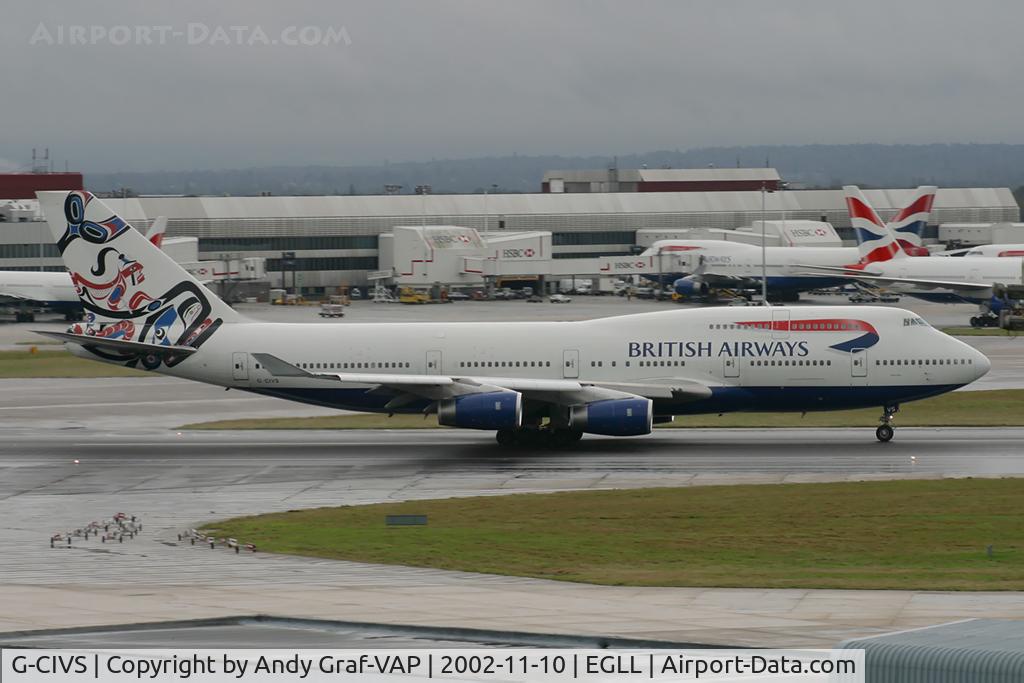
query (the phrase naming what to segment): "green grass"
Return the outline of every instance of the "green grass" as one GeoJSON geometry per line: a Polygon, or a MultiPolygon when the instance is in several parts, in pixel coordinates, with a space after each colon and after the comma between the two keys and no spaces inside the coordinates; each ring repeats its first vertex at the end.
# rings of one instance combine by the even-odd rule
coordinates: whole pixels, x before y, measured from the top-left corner
{"type": "MultiPolygon", "coordinates": [[[[896,426],[1024,426],[1024,390],[996,390],[992,391],[957,392],[903,405],[896,419],[896,426]]],[[[678,416],[673,423],[658,426],[658,428],[713,427],[769,428],[774,427],[843,427],[876,425],[881,412],[879,408],[857,410],[808,413],[802,417],[799,413],[733,413],[722,415],[678,416]]],[[[183,425],[183,429],[399,429],[438,428],[435,416],[399,415],[360,414],[299,418],[241,419],[183,425]]]]}
{"type": "Polygon", "coordinates": [[[1020,331],[1015,330],[1011,331],[1000,328],[984,328],[962,327],[951,327],[942,329],[944,333],[954,336],[992,336],[1015,337],[1020,335],[1020,331]]]}
{"type": "Polygon", "coordinates": [[[108,377],[141,376],[143,372],[121,367],[106,363],[80,358],[62,350],[38,350],[36,351],[0,351],[0,378],[85,378],[108,377]]]}
{"type": "Polygon", "coordinates": [[[862,589],[967,590],[1024,590],[1024,479],[959,479],[817,484],[761,485],[598,491],[437,500],[295,511],[228,520],[210,525],[207,532],[254,543],[263,551],[376,563],[419,566],[612,585],[862,589]],[[426,527],[384,527],[386,514],[427,514],[430,522],[426,527]]]}

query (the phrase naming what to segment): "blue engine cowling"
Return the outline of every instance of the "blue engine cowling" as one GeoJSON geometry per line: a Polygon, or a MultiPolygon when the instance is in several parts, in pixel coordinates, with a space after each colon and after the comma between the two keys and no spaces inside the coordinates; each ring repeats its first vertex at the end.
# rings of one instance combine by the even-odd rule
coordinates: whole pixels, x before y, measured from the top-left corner
{"type": "Polygon", "coordinates": [[[652,431],[653,416],[652,401],[647,398],[636,398],[603,400],[571,407],[571,428],[587,433],[615,436],[634,436],[648,434],[652,431]]]}
{"type": "Polygon", "coordinates": [[[438,422],[442,425],[463,428],[489,430],[512,429],[520,427],[522,422],[522,398],[520,393],[512,391],[498,391],[489,393],[469,394],[440,401],[438,407],[438,422]]]}
{"type": "Polygon", "coordinates": [[[707,296],[709,289],[708,284],[704,281],[698,278],[692,276],[688,276],[675,281],[673,286],[676,293],[682,296],[692,297],[697,296],[707,296]]]}
{"type": "Polygon", "coordinates": [[[997,296],[993,295],[988,302],[988,309],[992,314],[997,315],[1010,303],[1006,300],[997,296]]]}

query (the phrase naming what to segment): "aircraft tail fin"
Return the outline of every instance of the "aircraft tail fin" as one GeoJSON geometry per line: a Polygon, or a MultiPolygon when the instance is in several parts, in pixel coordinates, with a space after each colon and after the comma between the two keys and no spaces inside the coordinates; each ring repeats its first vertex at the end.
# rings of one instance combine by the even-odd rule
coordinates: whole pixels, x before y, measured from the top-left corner
{"type": "Polygon", "coordinates": [[[167,225],[167,220],[166,216],[158,216],[151,225],[145,236],[151,243],[159,249],[161,249],[163,240],[167,225]]]}
{"type": "Polygon", "coordinates": [[[858,243],[860,256],[860,264],[865,264],[905,257],[906,256],[895,237],[870,204],[859,187],[851,185],[843,187],[848,210],[858,243]]]}
{"type": "Polygon", "coordinates": [[[85,324],[77,324],[69,331],[75,334],[96,335],[144,344],[197,348],[224,323],[242,321],[241,316],[194,278],[166,254],[89,192],[81,191],[37,192],[43,212],[85,311],[85,324]]]}
{"type": "Polygon", "coordinates": [[[923,244],[923,234],[931,213],[937,190],[937,186],[920,186],[914,191],[909,202],[901,208],[895,217],[888,223],[888,227],[893,231],[898,242],[903,250],[912,255],[929,255],[923,244]]]}

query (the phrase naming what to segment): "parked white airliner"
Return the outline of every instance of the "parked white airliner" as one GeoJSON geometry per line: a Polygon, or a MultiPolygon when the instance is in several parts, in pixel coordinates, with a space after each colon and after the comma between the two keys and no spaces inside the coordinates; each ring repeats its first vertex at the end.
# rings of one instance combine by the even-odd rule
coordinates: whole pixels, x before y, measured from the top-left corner
{"type": "MultiPolygon", "coordinates": [[[[17,322],[30,322],[34,319],[33,308],[37,306],[46,308],[64,315],[66,320],[78,320],[82,313],[82,306],[75,290],[75,284],[67,272],[23,271],[0,270],[0,306],[17,306],[16,318],[17,322]]],[[[155,219],[145,237],[157,247],[161,246],[167,223],[166,218],[162,216],[155,219]]]]}
{"type": "Polygon", "coordinates": [[[1024,258],[973,256],[969,258],[945,258],[937,257],[909,258],[894,234],[886,227],[857,186],[844,186],[848,208],[855,229],[880,235],[871,241],[871,251],[880,256],[838,268],[808,263],[805,272],[832,273],[845,278],[883,285],[923,299],[954,302],[969,302],[998,306],[999,299],[994,291],[996,285],[1024,285],[1024,258]]]}
{"type": "Polygon", "coordinates": [[[930,216],[937,188],[933,186],[922,186],[917,188],[906,203],[887,226],[854,226],[858,247],[789,247],[767,246],[763,253],[760,245],[714,240],[660,240],[644,251],[642,255],[673,254],[687,267],[686,272],[674,275],[673,283],[675,292],[683,296],[705,296],[717,289],[760,289],[764,261],[769,297],[783,301],[796,301],[801,291],[844,285],[844,280],[823,272],[819,274],[809,273],[805,265],[841,268],[849,264],[892,258],[892,253],[883,254],[875,250],[876,240],[887,234],[885,228],[895,231],[906,252],[918,256],[929,253],[920,244],[921,236],[930,216]]]}
{"type": "Polygon", "coordinates": [[[78,355],[222,386],[323,406],[370,412],[437,413],[439,422],[447,426],[496,431],[499,443],[568,443],[587,433],[621,436],[641,435],[675,415],[737,411],[814,411],[873,406],[884,408],[878,439],[892,439],[892,417],[900,403],[940,394],[972,382],[989,371],[989,361],[975,349],[936,330],[914,313],[894,308],[784,307],[675,310],[577,322],[356,324],[291,324],[256,322],[243,318],[87,192],[39,192],[42,207],[71,274],[90,272],[98,283],[80,289],[86,320],[63,333],[44,333],[67,342],[78,355]],[[122,286],[124,293],[115,303],[105,293],[122,286]]]}
{"type": "Polygon", "coordinates": [[[965,248],[942,252],[936,252],[934,256],[951,257],[998,257],[1002,258],[1013,257],[1024,257],[1024,244],[987,244],[968,248],[965,248]]]}

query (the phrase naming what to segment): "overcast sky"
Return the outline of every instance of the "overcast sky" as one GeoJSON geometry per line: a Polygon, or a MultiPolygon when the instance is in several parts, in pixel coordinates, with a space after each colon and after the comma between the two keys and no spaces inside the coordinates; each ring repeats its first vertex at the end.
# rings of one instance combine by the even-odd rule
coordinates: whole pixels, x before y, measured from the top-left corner
{"type": "Polygon", "coordinates": [[[87,171],[234,168],[256,165],[355,164],[512,154],[600,155],[722,145],[830,143],[1024,142],[1023,2],[1018,1],[774,1],[690,0],[611,2],[565,0],[484,2],[293,0],[287,3],[240,0],[149,2],[7,0],[0,23],[0,166],[27,166],[32,147],[49,147],[59,165],[87,171]],[[312,41],[319,32],[330,45],[282,45],[312,41]]]}

